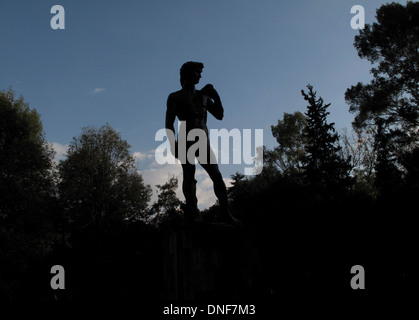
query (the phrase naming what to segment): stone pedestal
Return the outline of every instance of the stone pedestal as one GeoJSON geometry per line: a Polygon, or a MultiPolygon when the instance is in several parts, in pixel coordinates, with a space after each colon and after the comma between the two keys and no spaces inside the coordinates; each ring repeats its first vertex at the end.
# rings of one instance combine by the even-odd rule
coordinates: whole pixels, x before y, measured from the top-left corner
{"type": "Polygon", "coordinates": [[[163,299],[176,300],[188,299],[239,298],[251,289],[252,283],[252,271],[257,265],[258,258],[256,252],[252,245],[248,235],[244,230],[221,224],[206,224],[181,225],[174,230],[169,231],[163,240],[164,252],[163,260],[164,272],[163,299]]]}

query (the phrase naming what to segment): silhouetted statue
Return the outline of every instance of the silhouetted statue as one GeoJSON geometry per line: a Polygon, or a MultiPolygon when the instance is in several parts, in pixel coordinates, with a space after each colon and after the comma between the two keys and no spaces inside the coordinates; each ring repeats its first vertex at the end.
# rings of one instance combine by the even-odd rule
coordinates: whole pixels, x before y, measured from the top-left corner
{"type": "Polygon", "coordinates": [[[175,132],[174,127],[174,123],[176,115],[181,122],[180,133],[183,129],[187,136],[193,129],[200,129],[193,131],[202,133],[201,140],[198,136],[192,141],[180,141],[181,136],[178,132],[176,141],[173,135],[168,134],[172,154],[181,161],[183,172],[183,179],[182,190],[185,197],[186,203],[184,207],[185,214],[188,219],[194,219],[198,217],[199,211],[197,205],[195,172],[196,168],[195,163],[195,157],[212,180],[214,185],[214,191],[222,210],[222,215],[218,217],[221,222],[225,222],[240,225],[240,222],[231,215],[228,208],[227,190],[217,163],[215,155],[211,149],[208,136],[207,119],[207,110],[218,120],[222,120],[224,115],[224,110],[219,96],[217,92],[211,84],[206,85],[200,90],[196,90],[195,85],[199,83],[204,65],[199,62],[187,62],[180,68],[180,81],[182,89],[172,93],[168,96],[166,116],[166,129],[175,132]],[[193,153],[191,159],[187,157],[188,150],[197,142],[206,149],[191,150],[193,153]],[[182,142],[186,149],[181,147],[182,142]]]}

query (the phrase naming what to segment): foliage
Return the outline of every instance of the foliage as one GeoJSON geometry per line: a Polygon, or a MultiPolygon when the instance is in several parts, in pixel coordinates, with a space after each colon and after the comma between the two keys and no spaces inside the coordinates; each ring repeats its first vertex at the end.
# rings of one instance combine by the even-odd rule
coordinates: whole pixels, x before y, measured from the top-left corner
{"type": "Polygon", "coordinates": [[[271,126],[272,134],[278,142],[278,146],[271,151],[268,152],[267,159],[272,159],[273,163],[277,166],[282,173],[292,174],[295,173],[297,174],[302,172],[303,167],[302,160],[306,155],[305,150],[306,138],[303,133],[307,123],[306,117],[300,112],[296,112],[292,114],[284,113],[283,120],[278,120],[277,126],[271,126]]]}
{"type": "Polygon", "coordinates": [[[172,177],[163,185],[155,185],[158,189],[158,200],[154,203],[150,209],[150,213],[153,217],[153,223],[158,226],[163,225],[167,226],[171,224],[175,226],[180,218],[180,211],[181,201],[177,198],[176,194],[176,190],[178,187],[178,178],[172,177]]]}
{"type": "Polygon", "coordinates": [[[168,212],[172,210],[179,210],[181,203],[181,201],[177,198],[176,194],[176,190],[178,187],[178,178],[172,177],[163,185],[155,185],[159,189],[158,194],[158,199],[153,205],[154,210],[157,212],[168,212]]]}
{"type": "Polygon", "coordinates": [[[3,219],[11,218],[11,215],[17,215],[16,210],[24,211],[33,209],[33,202],[39,201],[44,197],[53,194],[53,185],[51,184],[52,172],[52,163],[53,151],[50,145],[46,143],[39,114],[34,109],[30,109],[28,104],[24,102],[23,98],[15,99],[13,90],[6,92],[0,91],[0,192],[2,196],[2,200],[0,210],[0,214],[3,219]]]}
{"type": "Polygon", "coordinates": [[[352,112],[356,113],[355,125],[360,126],[371,120],[376,121],[377,117],[393,125],[405,125],[404,129],[410,129],[417,124],[418,118],[419,88],[419,53],[418,49],[419,43],[419,3],[407,2],[406,6],[394,3],[383,6],[377,10],[377,22],[371,25],[367,24],[355,39],[355,46],[360,57],[377,65],[371,69],[373,79],[370,84],[359,83],[346,91],[346,98],[352,112]]]}
{"type": "Polygon", "coordinates": [[[304,132],[306,140],[305,149],[306,155],[303,161],[304,169],[308,182],[317,188],[323,189],[324,188],[331,190],[338,186],[343,186],[347,183],[348,175],[350,168],[348,162],[341,157],[341,148],[339,144],[339,137],[334,128],[334,123],[327,123],[327,117],[329,113],[327,109],[331,104],[324,104],[323,98],[317,98],[312,86],[308,85],[308,93],[301,91],[304,98],[308,103],[306,114],[307,122],[304,132]]]}
{"type": "Polygon", "coordinates": [[[402,165],[400,156],[405,153],[409,153],[418,146],[419,101],[419,3],[409,1],[405,6],[395,3],[384,5],[378,9],[376,15],[377,21],[371,25],[367,24],[355,39],[354,44],[360,58],[368,60],[373,66],[371,70],[373,77],[372,81],[366,85],[360,82],[346,91],[345,98],[350,107],[350,111],[356,114],[353,124],[355,128],[373,127],[375,131],[375,145],[377,157],[376,165],[377,183],[383,190],[389,187],[394,187],[401,182],[405,170],[402,165]]]}
{"type": "Polygon", "coordinates": [[[11,88],[8,92],[0,91],[0,237],[0,295],[5,291],[9,292],[9,296],[14,296],[16,289],[16,281],[20,278],[24,278],[30,265],[50,252],[54,244],[60,237],[60,218],[55,197],[54,174],[52,165],[53,151],[51,147],[45,140],[40,116],[35,109],[31,109],[21,96],[17,100],[11,88]]]}
{"type": "Polygon", "coordinates": [[[123,219],[138,219],[144,214],[151,195],[150,187],[144,185],[142,177],[136,170],[134,159],[129,152],[129,145],[118,133],[107,124],[98,129],[91,127],[84,128],[82,133],[79,137],[75,137],[69,146],[67,158],[59,164],[59,171],[61,180],[59,186],[61,200],[69,215],[73,227],[81,228],[91,225],[99,226],[122,222],[123,219]]]}
{"type": "Polygon", "coordinates": [[[368,130],[358,129],[350,135],[345,129],[340,136],[341,150],[341,157],[347,161],[352,169],[349,174],[354,180],[353,191],[363,194],[371,198],[377,198],[378,192],[375,186],[375,167],[376,157],[374,145],[374,134],[373,130],[368,130]]]}

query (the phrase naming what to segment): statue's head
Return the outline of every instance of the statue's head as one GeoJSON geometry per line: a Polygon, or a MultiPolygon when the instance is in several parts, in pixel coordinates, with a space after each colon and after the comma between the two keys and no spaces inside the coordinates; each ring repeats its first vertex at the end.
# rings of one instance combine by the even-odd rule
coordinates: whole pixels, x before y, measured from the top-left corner
{"type": "Polygon", "coordinates": [[[187,80],[194,84],[198,83],[201,76],[200,75],[204,67],[203,63],[199,62],[194,62],[190,61],[183,64],[180,70],[180,81],[182,88],[187,80]]]}

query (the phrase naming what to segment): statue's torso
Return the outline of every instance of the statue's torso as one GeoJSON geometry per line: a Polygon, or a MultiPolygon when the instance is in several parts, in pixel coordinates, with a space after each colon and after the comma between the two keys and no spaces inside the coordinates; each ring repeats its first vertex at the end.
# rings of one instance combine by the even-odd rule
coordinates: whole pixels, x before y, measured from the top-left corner
{"type": "Polygon", "coordinates": [[[183,91],[179,91],[175,93],[176,115],[180,121],[186,121],[187,129],[188,132],[193,129],[202,129],[208,134],[207,124],[206,126],[207,118],[207,109],[205,103],[206,97],[202,95],[200,91],[196,90],[195,93],[188,93],[183,91]]]}

